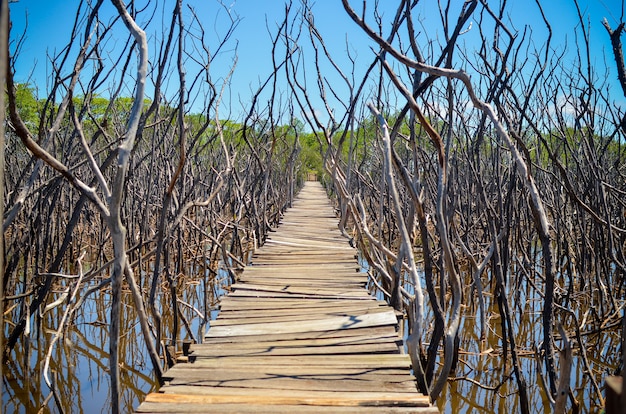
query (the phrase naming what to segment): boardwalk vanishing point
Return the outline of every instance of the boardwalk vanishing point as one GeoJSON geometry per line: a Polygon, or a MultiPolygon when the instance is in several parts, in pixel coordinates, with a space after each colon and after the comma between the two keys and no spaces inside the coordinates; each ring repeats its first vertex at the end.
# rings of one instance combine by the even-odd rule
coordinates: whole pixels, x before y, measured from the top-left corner
{"type": "Polygon", "coordinates": [[[319,182],[307,182],[277,229],[256,253],[251,263],[232,286],[232,291],[222,299],[217,319],[213,321],[202,343],[192,345],[189,363],[179,363],[165,373],[166,383],[158,392],[148,394],[136,412],[144,413],[438,413],[437,408],[430,405],[428,397],[417,391],[408,355],[402,353],[402,341],[397,332],[397,321],[394,310],[383,301],[378,300],[366,290],[367,273],[358,272],[355,251],[340,234],[332,207],[319,182]]]}

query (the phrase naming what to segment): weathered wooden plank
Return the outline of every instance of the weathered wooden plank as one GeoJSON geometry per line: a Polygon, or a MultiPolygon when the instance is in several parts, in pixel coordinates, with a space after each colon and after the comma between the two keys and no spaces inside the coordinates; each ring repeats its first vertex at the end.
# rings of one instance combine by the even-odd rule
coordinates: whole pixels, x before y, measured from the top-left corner
{"type": "Polygon", "coordinates": [[[384,312],[384,309],[374,308],[359,308],[354,307],[344,310],[337,308],[323,309],[325,308],[296,308],[298,309],[284,308],[258,311],[252,310],[230,311],[224,311],[220,317],[211,322],[211,326],[217,326],[229,324],[242,324],[291,321],[316,319],[321,317],[332,316],[346,316],[367,314],[384,312]]]}
{"type": "Polygon", "coordinates": [[[172,402],[183,401],[201,402],[206,404],[231,402],[273,405],[280,404],[290,405],[337,406],[400,406],[425,407],[429,406],[429,398],[414,392],[361,392],[335,391],[283,390],[265,388],[260,389],[225,387],[163,386],[160,394],[148,394],[152,395],[160,395],[159,400],[172,402]]]}
{"type": "Polygon", "coordinates": [[[291,269],[294,274],[300,273],[298,272],[293,272],[293,269],[306,271],[308,269],[327,270],[338,271],[340,274],[345,273],[357,273],[357,265],[354,260],[336,261],[330,261],[322,263],[313,263],[313,259],[309,260],[299,260],[294,262],[274,260],[259,260],[253,261],[248,265],[247,270],[251,272],[258,268],[262,270],[275,268],[278,270],[287,269],[285,268],[291,269]]]}
{"type": "Polygon", "coordinates": [[[307,232],[297,233],[292,231],[293,234],[287,237],[283,236],[270,236],[269,241],[281,243],[294,243],[300,245],[305,244],[309,247],[318,247],[324,249],[335,250],[341,252],[349,252],[354,253],[355,251],[350,247],[347,239],[340,237],[306,237],[307,232]],[[337,249],[344,244],[349,249],[337,249]]]}
{"type": "MultiPolygon", "coordinates": [[[[217,320],[220,321],[226,319],[245,319],[249,320],[259,318],[279,317],[284,316],[299,315],[306,317],[310,315],[321,316],[327,315],[334,316],[343,316],[357,314],[372,313],[385,311],[388,309],[378,306],[357,306],[356,305],[343,307],[339,306],[319,307],[286,307],[262,309],[234,309],[226,310],[222,309],[217,320]]],[[[210,323],[214,326],[214,320],[210,323]]]]}
{"type": "Polygon", "coordinates": [[[249,266],[242,275],[250,275],[271,276],[277,273],[285,275],[289,275],[289,277],[307,277],[315,280],[318,278],[330,278],[334,280],[340,279],[344,277],[367,277],[367,274],[357,271],[356,267],[343,266],[342,268],[336,267],[332,269],[325,267],[309,264],[308,266],[300,267],[262,266],[249,266]]]}
{"type": "Polygon", "coordinates": [[[393,354],[354,354],[352,355],[325,355],[271,356],[256,356],[252,357],[238,356],[227,356],[225,357],[209,355],[195,358],[194,364],[198,366],[215,367],[222,369],[233,367],[274,366],[292,366],[294,375],[300,375],[299,369],[307,365],[311,366],[324,365],[329,367],[358,368],[368,369],[387,368],[410,369],[411,365],[409,355],[393,354]]]}
{"type": "Polygon", "coordinates": [[[271,340],[293,340],[314,339],[337,338],[343,338],[347,339],[358,336],[368,334],[373,336],[384,335],[388,335],[396,334],[394,326],[385,326],[383,327],[371,327],[339,330],[321,331],[317,332],[309,331],[293,333],[285,333],[279,334],[275,333],[269,334],[255,335],[216,337],[205,337],[202,345],[193,345],[193,349],[217,343],[222,343],[235,341],[240,342],[273,341],[271,340]]]}
{"type": "Polygon", "coordinates": [[[353,273],[357,273],[358,264],[353,260],[338,261],[319,263],[314,263],[312,259],[304,260],[304,259],[291,262],[287,261],[271,260],[258,260],[252,261],[246,268],[249,274],[256,271],[256,269],[265,270],[275,268],[278,270],[291,269],[293,274],[299,274],[301,270],[306,272],[307,269],[330,270],[338,272],[341,275],[353,273]],[[293,272],[293,269],[300,270],[297,272],[293,272]]]}
{"type": "Polygon", "coordinates": [[[307,346],[311,347],[330,346],[342,346],[363,344],[384,343],[401,343],[402,341],[395,332],[388,330],[386,332],[375,334],[365,335],[318,338],[313,338],[307,337],[299,339],[294,339],[287,337],[289,339],[268,339],[263,336],[259,336],[257,341],[240,341],[240,337],[235,337],[229,341],[214,341],[221,338],[209,338],[206,342],[201,345],[195,345],[193,349],[194,354],[201,353],[205,348],[207,353],[225,347],[232,350],[239,349],[253,349],[261,347],[298,347],[307,346]]]}
{"type": "Polygon", "coordinates": [[[369,277],[367,273],[359,272],[357,268],[348,267],[340,268],[333,268],[325,266],[316,266],[312,264],[300,267],[294,266],[266,265],[261,264],[257,266],[248,268],[249,269],[238,275],[238,279],[250,277],[263,278],[270,280],[275,278],[290,279],[300,279],[313,281],[334,282],[339,282],[344,281],[349,282],[352,280],[360,282],[367,282],[369,277]]]}
{"type": "Polygon", "coordinates": [[[379,300],[374,299],[366,301],[359,299],[355,300],[347,299],[338,300],[334,299],[330,299],[310,298],[305,301],[299,299],[277,298],[264,298],[263,301],[250,301],[249,298],[242,298],[229,295],[221,300],[220,310],[269,309],[276,309],[286,307],[300,307],[304,308],[317,307],[329,307],[356,306],[360,308],[386,307],[385,303],[379,300]]]}
{"type": "Polygon", "coordinates": [[[266,285],[247,283],[236,283],[231,286],[232,291],[236,292],[240,290],[284,293],[319,296],[357,297],[364,297],[371,298],[371,296],[366,290],[357,288],[348,289],[346,288],[341,289],[335,288],[324,288],[320,287],[310,288],[290,284],[282,286],[266,285]]]}
{"type": "Polygon", "coordinates": [[[348,377],[340,378],[313,378],[293,377],[286,377],[246,378],[225,380],[221,379],[216,379],[194,378],[193,380],[185,378],[175,379],[169,382],[169,386],[174,387],[191,383],[195,386],[209,387],[236,388],[274,389],[281,390],[318,391],[335,391],[339,388],[345,391],[374,392],[404,392],[415,393],[415,382],[411,380],[395,382],[380,381],[357,379],[348,377]]]}
{"type": "Polygon", "coordinates": [[[301,280],[315,282],[315,281],[324,282],[340,283],[345,281],[347,283],[355,282],[362,283],[367,283],[368,279],[367,274],[360,273],[350,269],[341,271],[335,270],[331,272],[327,270],[320,271],[314,267],[310,267],[297,272],[290,268],[280,269],[282,268],[255,269],[252,271],[244,272],[238,279],[238,281],[243,281],[248,278],[253,279],[265,279],[270,281],[274,279],[283,279],[297,281],[301,280]]]}
{"type": "Polygon", "coordinates": [[[316,320],[321,318],[330,317],[359,317],[372,314],[388,312],[389,310],[377,308],[359,311],[353,309],[349,311],[332,310],[328,311],[323,309],[318,308],[316,309],[305,309],[307,310],[298,309],[296,313],[290,309],[284,309],[282,314],[276,313],[265,317],[256,315],[252,312],[237,317],[223,318],[219,318],[211,322],[211,327],[222,326],[251,324],[288,322],[316,320]]]}
{"type": "MultiPolygon", "coordinates": [[[[242,314],[245,317],[265,317],[275,315],[306,314],[311,313],[316,313],[321,314],[325,313],[330,314],[335,313],[335,316],[349,312],[364,313],[387,310],[383,307],[381,307],[371,301],[367,301],[359,300],[360,304],[350,304],[344,307],[332,305],[326,307],[322,305],[302,306],[295,306],[291,307],[287,305],[278,307],[263,303],[250,304],[250,305],[239,309],[235,307],[237,303],[229,303],[227,307],[221,309],[218,319],[235,318],[240,318],[242,314]]],[[[270,300],[276,298],[266,298],[270,300]]]]}
{"type": "Polygon", "coordinates": [[[273,253],[292,254],[286,251],[291,250],[292,252],[297,249],[299,251],[306,251],[309,249],[315,249],[328,254],[334,254],[338,252],[352,255],[356,254],[355,249],[348,244],[344,245],[335,243],[319,243],[313,244],[303,239],[299,240],[293,239],[291,241],[267,240],[263,247],[273,253]]]}
{"type": "Polygon", "coordinates": [[[370,353],[394,353],[398,351],[398,344],[386,341],[382,341],[377,343],[370,343],[350,345],[310,346],[306,345],[298,347],[294,346],[286,347],[275,346],[247,348],[248,349],[225,347],[213,349],[208,352],[194,351],[193,357],[200,357],[208,355],[213,356],[280,356],[313,355],[331,355],[350,354],[367,352],[370,353]]]}
{"type": "Polygon", "coordinates": [[[308,242],[304,239],[292,238],[283,238],[281,239],[268,239],[265,243],[274,244],[278,244],[287,246],[298,247],[313,248],[317,247],[330,250],[340,250],[354,252],[355,250],[347,244],[345,246],[334,243],[308,242]]]}
{"type": "Polygon", "coordinates": [[[280,271],[285,272],[289,271],[293,274],[296,275],[304,271],[305,274],[318,273],[322,271],[328,271],[337,272],[337,276],[351,276],[358,275],[359,269],[356,263],[351,263],[347,262],[343,263],[305,263],[301,260],[298,264],[294,263],[281,265],[280,262],[275,262],[270,265],[257,262],[251,262],[246,268],[248,274],[252,273],[261,272],[280,271]]]}
{"type": "Polygon", "coordinates": [[[376,326],[395,325],[397,320],[394,312],[390,310],[382,313],[369,314],[358,316],[349,316],[327,317],[322,319],[307,321],[283,322],[256,324],[245,324],[237,326],[221,326],[211,327],[206,336],[209,337],[215,337],[237,335],[258,335],[278,333],[291,333],[313,331],[322,331],[347,329],[376,326]]]}
{"type": "MultiPolygon", "coordinates": [[[[171,414],[194,413],[208,413],[231,414],[251,413],[258,414],[311,414],[324,413],[347,414],[404,414],[417,412],[415,407],[348,407],[326,406],[286,405],[265,405],[242,403],[211,404],[209,405],[203,402],[186,402],[179,400],[176,402],[166,402],[159,399],[155,400],[150,396],[150,400],[143,403],[136,412],[143,413],[167,413],[171,414]]],[[[437,407],[424,407],[419,409],[419,413],[438,413],[437,407]]]]}
{"type": "Polygon", "coordinates": [[[274,378],[281,377],[331,378],[335,380],[347,378],[368,380],[391,381],[400,382],[415,379],[405,368],[384,368],[380,367],[372,368],[304,365],[300,368],[297,374],[293,374],[293,369],[290,365],[230,366],[227,370],[223,369],[207,370],[193,363],[176,365],[165,373],[165,377],[170,381],[177,377],[182,379],[189,374],[190,378],[219,379],[226,381],[239,378],[263,378],[267,376],[274,378]]]}
{"type": "Polygon", "coordinates": [[[323,280],[313,280],[301,278],[294,278],[290,279],[282,277],[268,280],[258,276],[251,277],[239,278],[237,283],[248,283],[252,284],[278,287],[279,286],[307,287],[312,288],[324,288],[328,289],[337,288],[361,289],[365,287],[368,281],[358,278],[346,281],[338,281],[330,279],[323,280]]]}
{"type": "Polygon", "coordinates": [[[355,259],[356,251],[354,250],[337,251],[336,249],[323,249],[317,248],[313,249],[309,248],[292,248],[280,246],[269,246],[265,245],[263,249],[262,253],[257,253],[252,256],[253,258],[276,259],[282,258],[287,254],[289,258],[320,259],[320,258],[324,259],[329,256],[343,257],[351,259],[355,259]]]}
{"type": "MultiPolygon", "coordinates": [[[[172,387],[183,385],[220,387],[253,388],[272,388],[284,390],[323,391],[349,391],[372,392],[408,392],[415,393],[415,380],[407,375],[399,376],[362,376],[342,374],[322,375],[278,375],[255,371],[233,371],[236,373],[221,371],[213,372],[205,370],[194,369],[192,370],[177,371],[175,376],[166,379],[166,383],[172,387]]],[[[175,392],[176,388],[171,388],[170,392],[175,392]]]]}
{"type": "Polygon", "coordinates": [[[351,295],[343,294],[345,295],[302,293],[277,292],[258,290],[246,290],[240,289],[229,294],[230,296],[235,297],[262,298],[293,298],[308,299],[312,298],[327,299],[351,299],[372,300],[372,298],[365,295],[351,295]]]}

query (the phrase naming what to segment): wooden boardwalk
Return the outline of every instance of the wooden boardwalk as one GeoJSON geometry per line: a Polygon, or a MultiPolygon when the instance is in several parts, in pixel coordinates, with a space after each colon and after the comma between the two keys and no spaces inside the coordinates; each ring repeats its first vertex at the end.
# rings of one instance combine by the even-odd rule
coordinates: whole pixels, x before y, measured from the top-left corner
{"type": "Polygon", "coordinates": [[[411,369],[410,356],[401,353],[402,342],[396,331],[397,321],[393,309],[369,294],[365,288],[367,275],[357,271],[355,252],[340,234],[332,208],[320,184],[308,181],[278,229],[259,250],[228,295],[222,299],[219,315],[212,323],[202,344],[192,345],[191,363],[179,363],[166,372],[167,384],[156,393],[150,393],[136,411],[142,413],[319,413],[437,413],[436,407],[431,407],[427,397],[417,392],[411,369]]]}

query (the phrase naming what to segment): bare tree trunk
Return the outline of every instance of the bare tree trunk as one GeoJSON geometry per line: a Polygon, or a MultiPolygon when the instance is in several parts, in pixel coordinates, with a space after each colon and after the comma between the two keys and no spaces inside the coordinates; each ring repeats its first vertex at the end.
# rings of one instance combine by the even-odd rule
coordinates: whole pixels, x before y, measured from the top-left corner
{"type": "MultiPolygon", "coordinates": [[[[618,79],[624,95],[626,97],[626,69],[622,44],[621,39],[621,35],[625,27],[625,23],[621,22],[615,30],[611,29],[610,25],[605,17],[603,24],[607,31],[610,37],[612,46],[613,54],[618,74],[618,79]]],[[[621,120],[621,125],[622,131],[626,133],[626,115],[625,113],[621,120]]]]}
{"type": "Polygon", "coordinates": [[[612,46],[613,54],[618,74],[618,77],[624,96],[626,96],[626,71],[623,51],[621,39],[621,35],[625,27],[625,23],[621,22],[615,30],[611,29],[610,25],[606,19],[604,19],[603,24],[609,34],[612,46]]]}
{"type": "Polygon", "coordinates": [[[107,221],[110,229],[115,258],[111,279],[112,295],[109,347],[110,359],[111,391],[111,406],[113,414],[120,413],[120,403],[119,350],[121,291],[121,287],[125,269],[127,265],[126,244],[126,230],[121,218],[121,209],[126,177],[129,167],[129,162],[142,112],[148,64],[148,48],[146,35],[129,14],[121,0],[112,0],[126,26],[133,36],[139,49],[139,57],[135,95],[130,117],[124,137],[118,149],[118,165],[113,185],[111,189],[110,214],[107,221]]]}
{"type": "MultiPolygon", "coordinates": [[[[8,13],[8,0],[0,0],[0,85],[2,85],[2,90],[0,93],[0,218],[4,216],[4,176],[5,160],[4,156],[5,140],[5,96],[4,87],[6,84],[6,77],[8,61],[8,26],[9,22],[8,13]]],[[[4,341],[4,265],[4,230],[0,236],[0,337],[0,395],[4,395],[3,391],[4,341]]],[[[2,405],[0,405],[0,414],[4,411],[2,405]]]]}
{"type": "MultiPolygon", "coordinates": [[[[409,344],[409,352],[415,372],[415,376],[423,383],[424,371],[420,357],[421,343],[421,337],[423,332],[424,308],[424,297],[420,279],[418,275],[412,245],[408,231],[406,227],[393,172],[392,162],[392,152],[387,123],[377,109],[371,104],[369,104],[369,109],[378,119],[382,133],[383,146],[386,168],[384,175],[391,194],[392,201],[397,217],[397,224],[401,239],[401,244],[400,251],[398,255],[398,261],[402,261],[405,256],[406,258],[409,270],[409,275],[411,282],[415,288],[415,297],[410,304],[410,310],[414,324],[407,340],[409,344]]],[[[401,271],[395,276],[400,278],[402,270],[402,263],[397,268],[401,271]]]]}
{"type": "MultiPolygon", "coordinates": [[[[159,355],[160,351],[162,334],[162,316],[155,303],[157,290],[161,271],[161,259],[165,246],[168,242],[169,236],[167,232],[166,220],[168,216],[173,193],[176,183],[182,172],[185,161],[185,129],[184,120],[185,84],[184,69],[182,66],[182,59],[183,47],[182,43],[183,35],[183,29],[181,11],[181,2],[177,1],[174,11],[174,19],[178,18],[179,30],[178,68],[180,85],[179,90],[179,104],[178,111],[180,158],[175,172],[165,192],[157,230],[157,242],[155,260],[149,298],[149,306],[152,315],[155,320],[156,338],[156,350],[159,355]]],[[[174,307],[174,320],[177,320],[176,303],[176,295],[172,293],[172,299],[174,307]]],[[[170,287],[175,289],[172,283],[171,276],[167,278],[170,283],[170,287]]]]}

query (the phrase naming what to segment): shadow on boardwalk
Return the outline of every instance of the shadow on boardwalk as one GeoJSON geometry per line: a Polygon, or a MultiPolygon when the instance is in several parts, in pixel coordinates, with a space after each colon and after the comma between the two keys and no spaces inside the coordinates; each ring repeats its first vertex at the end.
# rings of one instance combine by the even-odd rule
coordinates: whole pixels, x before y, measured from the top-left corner
{"type": "Polygon", "coordinates": [[[307,182],[278,229],[258,252],[227,296],[222,299],[219,316],[212,324],[202,344],[192,346],[191,362],[177,365],[167,372],[168,383],[156,393],[150,393],[137,411],[143,413],[157,412],[276,413],[310,412],[355,413],[385,412],[390,413],[436,413],[438,409],[429,406],[428,398],[417,392],[410,366],[410,358],[401,352],[402,342],[397,333],[397,321],[393,309],[369,294],[366,289],[367,275],[357,271],[355,251],[339,233],[333,210],[319,182],[307,182]]]}

